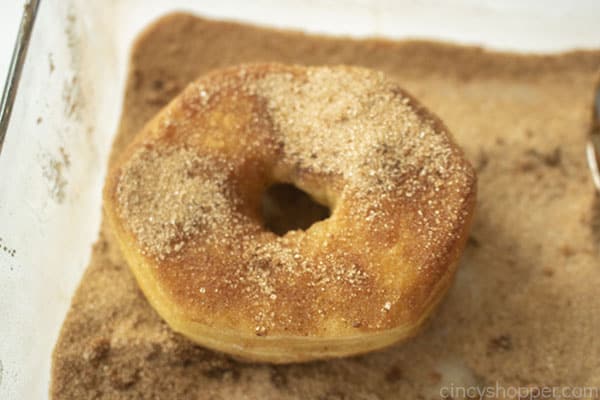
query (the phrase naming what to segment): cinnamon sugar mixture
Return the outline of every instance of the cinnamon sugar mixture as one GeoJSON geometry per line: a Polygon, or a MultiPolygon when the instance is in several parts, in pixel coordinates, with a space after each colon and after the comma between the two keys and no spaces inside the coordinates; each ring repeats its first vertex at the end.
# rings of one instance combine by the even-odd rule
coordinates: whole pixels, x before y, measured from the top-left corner
{"type": "Polygon", "coordinates": [[[126,170],[118,187],[118,198],[124,218],[128,223],[142,245],[144,253],[150,252],[160,259],[164,259],[168,255],[180,251],[189,237],[207,231],[209,227],[231,228],[232,222],[225,217],[233,213],[224,193],[227,167],[216,160],[198,157],[193,151],[182,149],[168,149],[160,155],[158,150],[145,148],[136,154],[126,170]],[[211,179],[203,179],[198,176],[206,176],[210,170],[211,179]]]}
{"type": "MultiPolygon", "coordinates": [[[[202,348],[173,333],[146,302],[121,255],[112,234],[104,223],[89,266],[78,289],[55,349],[51,393],[54,399],[104,398],[109,399],[438,399],[441,386],[559,386],[600,386],[600,323],[599,270],[600,208],[588,175],[583,151],[600,51],[578,52],[552,56],[512,55],[426,42],[359,41],[315,37],[205,20],[181,14],[169,16],[149,28],[134,47],[122,118],[110,162],[156,112],[191,81],[214,68],[246,62],[267,61],[308,64],[353,64],[381,70],[394,78],[444,120],[479,172],[479,203],[472,234],[455,283],[443,305],[420,335],[404,344],[365,356],[288,366],[246,364],[202,348]]],[[[301,84],[295,84],[284,75],[269,77],[247,90],[268,94],[275,125],[290,132],[282,162],[355,185],[351,195],[366,195],[363,188],[372,187],[383,200],[390,185],[408,198],[419,196],[420,178],[439,190],[462,187],[463,181],[449,182],[445,152],[436,144],[435,121],[427,121],[414,136],[399,135],[391,147],[387,133],[419,122],[391,114],[380,127],[373,116],[388,114],[386,92],[375,74],[356,89],[342,77],[310,76],[301,84]],[[317,98],[332,96],[325,110],[315,110],[317,98]],[[411,172],[425,160],[431,160],[422,175],[411,172]],[[394,186],[408,170],[413,181],[394,186]],[[310,117],[318,111],[332,118],[319,121],[310,117]],[[344,96],[335,96],[329,81],[348,86],[334,88],[344,96]],[[359,97],[366,86],[378,95],[359,97]],[[430,149],[419,145],[419,139],[432,144],[430,149]],[[366,130],[379,133],[370,137],[360,134],[366,130]],[[347,140],[341,147],[327,145],[347,140]],[[358,165],[365,157],[371,164],[358,165]]],[[[210,227],[237,226],[240,221],[227,221],[233,196],[224,190],[228,168],[221,160],[204,161],[188,150],[177,148],[166,151],[147,148],[133,157],[118,193],[122,211],[147,252],[161,258],[177,257],[189,238],[210,227]],[[207,173],[215,178],[209,182],[199,178],[207,173]]],[[[279,257],[290,268],[303,262],[284,237],[251,249],[253,259],[279,257]]],[[[332,265],[314,266],[315,282],[326,286],[326,279],[345,279],[358,287],[371,277],[359,268],[334,269],[332,265]]],[[[266,302],[277,302],[281,296],[258,264],[236,270],[246,279],[252,279],[266,302]]],[[[421,210],[423,234],[459,216],[433,199],[430,208],[421,210]]],[[[386,218],[383,206],[354,211],[363,219],[386,218]]],[[[257,335],[262,332],[271,315],[257,315],[257,335]]],[[[200,298],[209,294],[210,285],[194,288],[200,298]]],[[[384,314],[393,307],[383,297],[380,306],[384,314]]],[[[199,87],[198,96],[210,96],[199,87]]]]}
{"type": "Polygon", "coordinates": [[[356,184],[364,191],[370,188],[385,189],[397,186],[393,175],[406,173],[406,169],[423,164],[425,169],[421,173],[432,179],[439,173],[438,180],[440,185],[448,174],[446,170],[448,148],[444,136],[435,132],[432,121],[420,122],[417,114],[409,103],[409,98],[397,93],[396,87],[387,82],[382,73],[376,74],[358,70],[344,71],[324,68],[310,71],[306,81],[300,83],[290,74],[272,74],[257,83],[257,92],[269,100],[269,106],[275,122],[281,132],[286,132],[284,146],[289,164],[308,169],[313,173],[343,175],[348,179],[358,174],[364,174],[356,184]],[[393,168],[376,171],[377,162],[398,164],[393,168]],[[369,169],[366,159],[375,165],[369,169]],[[389,152],[380,151],[386,146],[389,152]]]}
{"type": "MultiPolygon", "coordinates": [[[[419,206],[418,198],[427,190],[430,197],[418,211],[422,228],[428,230],[429,238],[435,238],[434,231],[446,222],[450,230],[463,216],[439,199],[448,196],[442,191],[465,192],[474,177],[469,168],[452,159],[459,156],[446,137],[436,129],[436,121],[421,121],[420,112],[382,74],[358,69],[322,69],[311,70],[304,79],[289,73],[273,73],[236,90],[246,95],[256,95],[266,99],[276,127],[275,153],[280,145],[283,149],[283,160],[274,168],[286,171],[284,180],[290,180],[290,170],[297,169],[320,177],[319,188],[338,185],[348,189],[340,195],[363,200],[353,203],[354,213],[372,222],[378,214],[385,214],[386,210],[382,203],[397,200],[398,196],[419,206]]],[[[239,217],[236,221],[226,220],[236,217],[235,204],[231,204],[233,195],[227,193],[227,172],[235,171],[235,166],[225,160],[200,159],[192,150],[167,148],[164,155],[159,149],[143,148],[126,164],[117,189],[122,216],[145,248],[160,259],[181,249],[190,235],[201,235],[211,240],[226,239],[225,234],[241,223],[239,217]],[[177,231],[183,231],[183,237],[177,238],[177,231]]],[[[197,88],[188,88],[197,94],[196,102],[205,105],[218,93],[213,93],[201,83],[197,88]]],[[[167,117],[164,122],[170,129],[177,130],[178,121],[167,117]]],[[[219,84],[221,88],[235,85],[226,81],[219,84]]],[[[239,237],[229,234],[229,240],[238,241],[239,237]]],[[[189,94],[186,99],[189,105],[193,100],[189,94]]],[[[432,243],[424,241],[426,247],[432,243]]]]}
{"type": "Polygon", "coordinates": [[[189,130],[188,126],[202,123],[173,117],[178,111],[162,113],[158,122],[167,137],[179,139],[155,145],[146,142],[122,167],[116,189],[117,201],[123,224],[127,225],[146,255],[156,258],[155,271],[163,280],[163,289],[171,292],[196,315],[230,315],[239,330],[251,329],[260,335],[319,335],[332,322],[349,328],[349,334],[394,326],[394,316],[413,310],[407,299],[410,291],[385,283],[397,277],[383,271],[376,257],[385,254],[387,242],[395,244],[404,232],[410,232],[410,251],[393,259],[405,258],[423,279],[438,275],[444,260],[437,258],[457,241],[474,191],[474,174],[437,119],[431,118],[382,73],[358,68],[315,68],[307,70],[277,67],[257,76],[258,67],[249,66],[189,85],[179,100],[186,111],[194,106],[196,115],[204,115],[203,107],[215,107],[223,96],[253,98],[266,102],[266,109],[247,118],[271,120],[275,128],[257,133],[240,128],[235,140],[244,140],[249,147],[228,155],[218,149],[213,157],[211,145],[180,147],[203,139],[219,142],[203,129],[189,130]],[[321,236],[309,236],[297,231],[283,237],[266,234],[252,200],[265,189],[263,183],[275,180],[294,182],[321,196],[333,209],[329,225],[334,226],[321,236]],[[268,177],[254,179],[242,178],[249,166],[252,159],[268,177]],[[248,151],[264,142],[261,154],[248,151]],[[332,245],[322,245],[323,237],[332,245]]]}

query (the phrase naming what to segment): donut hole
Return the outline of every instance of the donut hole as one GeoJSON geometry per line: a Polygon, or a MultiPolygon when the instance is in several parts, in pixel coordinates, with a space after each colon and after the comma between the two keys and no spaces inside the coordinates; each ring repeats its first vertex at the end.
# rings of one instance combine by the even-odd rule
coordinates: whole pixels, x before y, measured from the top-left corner
{"type": "Polygon", "coordinates": [[[275,183],[267,188],[263,194],[261,204],[262,217],[265,228],[278,235],[282,236],[289,231],[294,230],[306,230],[315,223],[329,217],[331,213],[329,208],[316,202],[310,195],[298,188],[292,184],[284,183],[275,183]]]}

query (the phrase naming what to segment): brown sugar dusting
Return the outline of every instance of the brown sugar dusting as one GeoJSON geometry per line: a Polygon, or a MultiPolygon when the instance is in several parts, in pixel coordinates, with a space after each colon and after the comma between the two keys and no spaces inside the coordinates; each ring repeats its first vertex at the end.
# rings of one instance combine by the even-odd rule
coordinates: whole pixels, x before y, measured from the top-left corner
{"type": "MultiPolygon", "coordinates": [[[[319,38],[199,19],[185,15],[173,15],[150,28],[133,49],[130,80],[125,98],[125,109],[112,157],[116,158],[147,120],[174,96],[169,90],[157,97],[152,81],[169,79],[178,88],[213,68],[260,60],[314,64],[352,64],[375,68],[393,76],[446,122],[471,160],[486,154],[485,168],[480,172],[479,205],[472,244],[467,250],[453,289],[428,328],[410,343],[360,357],[299,365],[277,366],[244,364],[199,347],[171,331],[154,312],[141,293],[105,223],[55,349],[51,393],[54,399],[109,398],[234,399],[238,398],[293,399],[361,398],[370,399],[425,398],[439,393],[439,387],[453,377],[472,385],[537,385],[600,386],[599,343],[594,333],[599,330],[598,299],[590,295],[600,284],[597,268],[598,248],[590,229],[594,196],[582,155],[592,95],[591,89],[600,60],[600,52],[581,52],[552,56],[518,56],[424,42],[388,42],[319,38]],[[560,145],[560,169],[526,154],[533,146],[542,154],[550,154],[560,145]],[[526,161],[535,163],[535,168],[524,171],[519,167],[526,161]],[[565,242],[570,248],[570,257],[561,255],[565,242]],[[549,268],[556,272],[550,278],[543,272],[549,268]],[[151,92],[157,101],[146,102],[151,92]]],[[[259,260],[273,259],[301,273],[303,259],[292,261],[303,244],[292,236],[285,240],[257,239],[261,246],[246,249],[258,263],[247,266],[247,277],[253,277],[261,303],[286,300],[274,277],[263,274],[259,260]]],[[[363,259],[355,259],[353,269],[336,269],[336,265],[323,265],[322,284],[336,274],[355,288],[344,296],[360,287],[368,291],[372,277],[363,259]]],[[[441,223],[461,216],[435,203],[423,211],[425,235],[438,210],[441,223]]],[[[377,234],[386,237],[386,215],[351,209],[339,212],[357,212],[357,218],[377,220],[377,234]]],[[[256,314],[256,334],[269,336],[269,321],[284,317],[256,314]]],[[[198,300],[218,288],[206,282],[196,288],[198,300]]],[[[301,159],[303,168],[328,168],[317,159],[301,159]]],[[[377,304],[383,314],[395,310],[383,296],[377,304]]],[[[425,174],[445,187],[460,187],[460,182],[448,183],[432,174],[425,174]]],[[[374,171],[389,168],[379,157],[374,157],[374,171]]],[[[245,271],[231,268],[231,282],[245,271]]],[[[363,323],[358,313],[350,322],[359,328],[363,323]]],[[[310,305],[312,300],[299,298],[299,308],[310,305]]],[[[419,179],[418,173],[393,179],[419,179]]],[[[318,315],[318,306],[304,312],[318,315]]],[[[377,152],[398,151],[379,146],[377,152]]],[[[404,196],[420,195],[407,190],[404,196]]],[[[201,217],[194,226],[203,226],[201,217]]],[[[289,147],[307,145],[297,142],[289,147]]]]}

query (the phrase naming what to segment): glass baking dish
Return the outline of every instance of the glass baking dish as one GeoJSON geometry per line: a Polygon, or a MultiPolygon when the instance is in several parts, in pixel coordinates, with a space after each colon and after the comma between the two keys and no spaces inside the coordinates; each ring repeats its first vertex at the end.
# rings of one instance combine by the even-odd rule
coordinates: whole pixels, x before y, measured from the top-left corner
{"type": "Polygon", "coordinates": [[[272,26],[336,35],[428,38],[480,45],[497,49],[527,52],[548,52],[599,46],[600,38],[597,17],[600,13],[600,2],[592,1],[535,1],[489,1],[459,0],[447,3],[435,0],[359,0],[329,1],[297,0],[284,2],[272,0],[203,2],[187,0],[147,0],[101,1],[68,0],[64,1],[42,1],[38,11],[0,160],[0,399],[34,399],[47,397],[51,353],[72,295],[88,262],[91,246],[97,236],[101,213],[101,192],[111,141],[118,123],[127,66],[128,51],[136,34],[160,15],[177,10],[189,11],[207,17],[237,20],[272,26]]]}

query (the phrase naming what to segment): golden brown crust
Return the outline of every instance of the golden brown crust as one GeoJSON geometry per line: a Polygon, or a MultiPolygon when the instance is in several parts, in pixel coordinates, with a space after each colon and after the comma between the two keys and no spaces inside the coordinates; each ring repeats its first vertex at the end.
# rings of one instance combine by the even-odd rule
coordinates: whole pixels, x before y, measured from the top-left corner
{"type": "Polygon", "coordinates": [[[128,262],[151,304],[173,328],[204,345],[252,359],[282,362],[360,353],[387,345],[413,334],[446,291],[466,239],[475,201],[475,174],[441,122],[382,74],[365,69],[346,67],[310,67],[261,64],[218,70],[191,84],[144,128],[110,172],[105,189],[105,210],[128,262]],[[259,210],[260,195],[273,182],[291,182],[333,210],[330,218],[302,231],[290,231],[281,238],[263,228],[259,210]]]}

